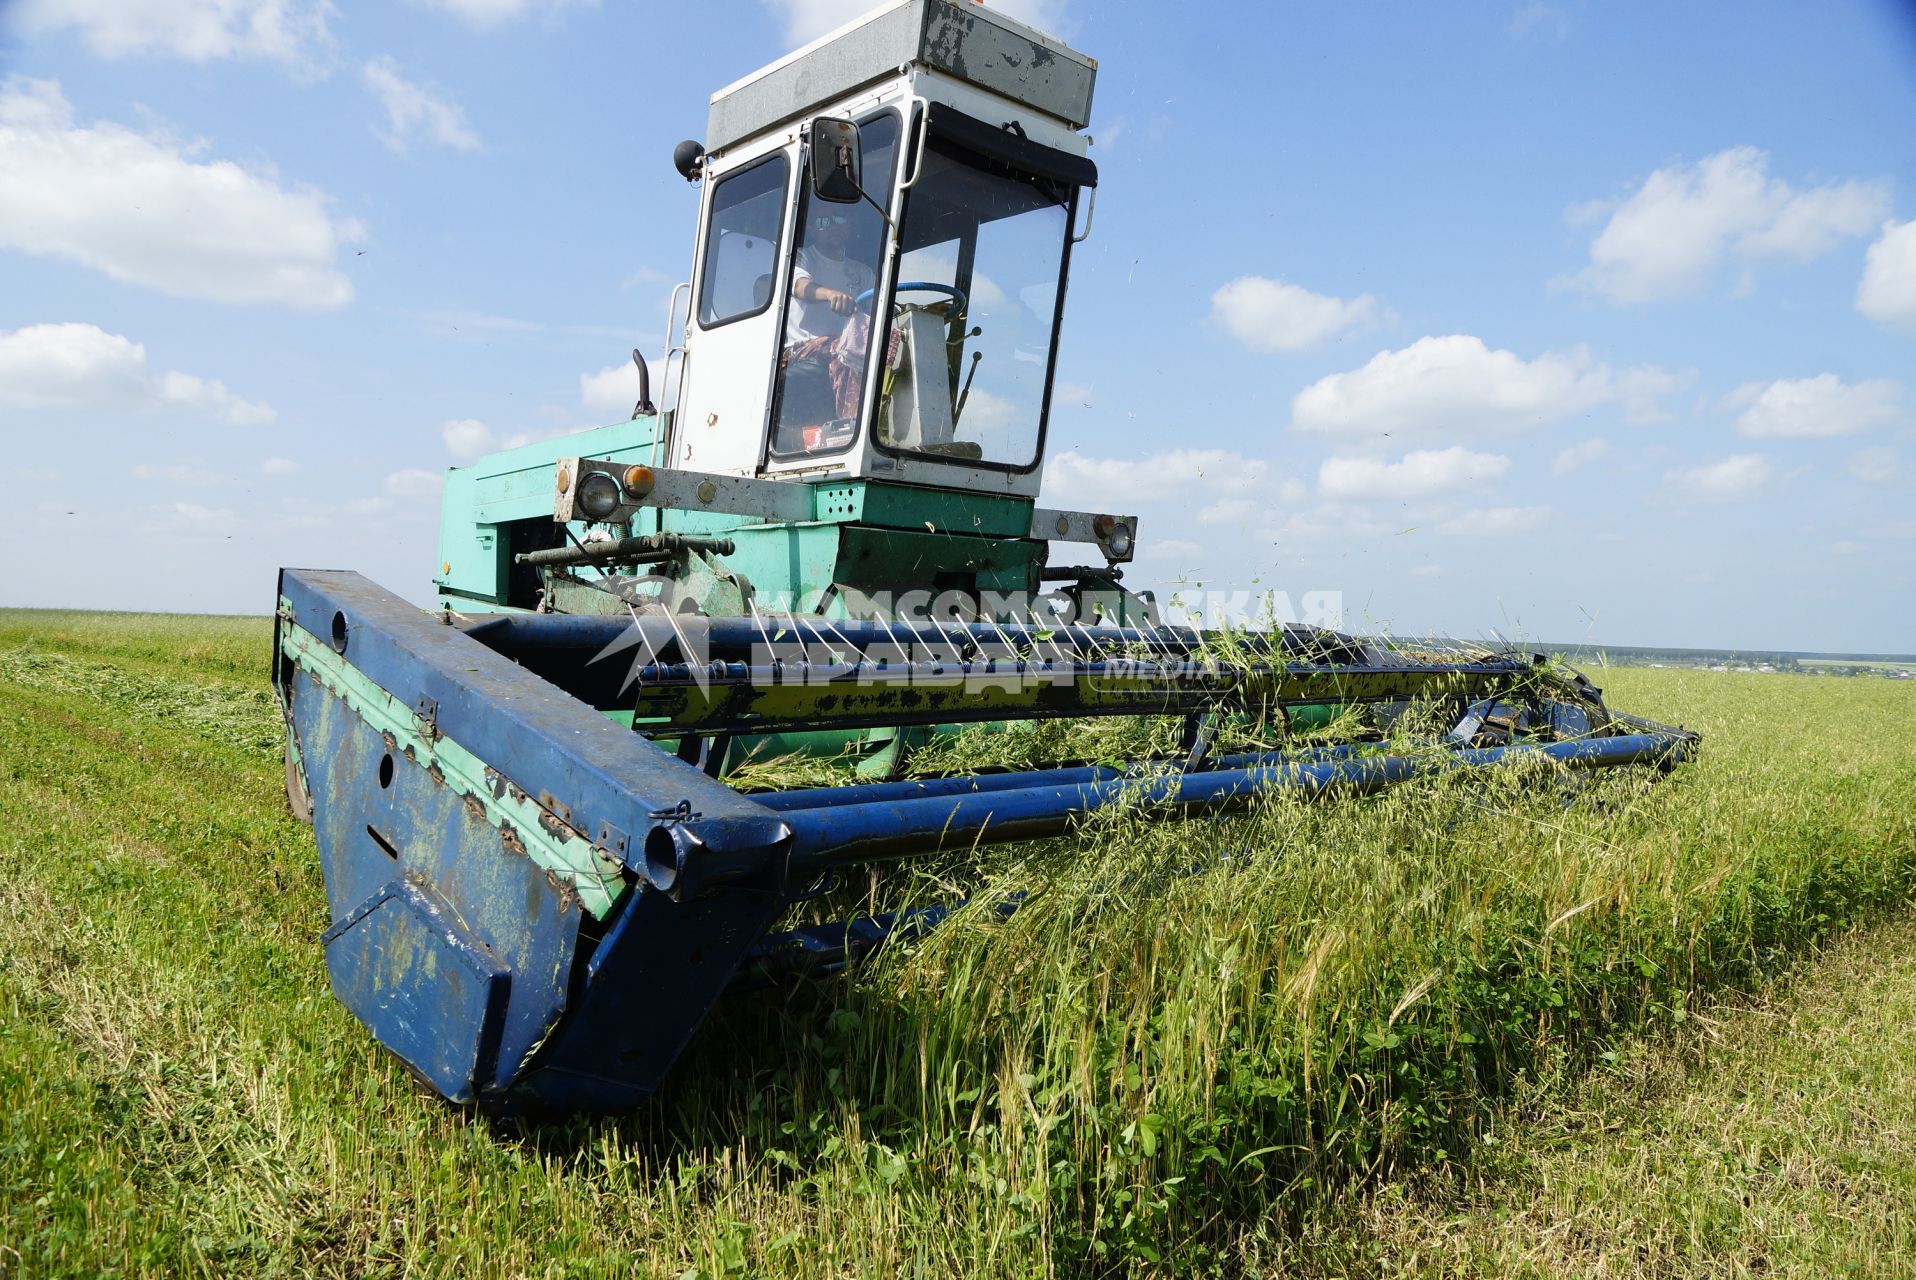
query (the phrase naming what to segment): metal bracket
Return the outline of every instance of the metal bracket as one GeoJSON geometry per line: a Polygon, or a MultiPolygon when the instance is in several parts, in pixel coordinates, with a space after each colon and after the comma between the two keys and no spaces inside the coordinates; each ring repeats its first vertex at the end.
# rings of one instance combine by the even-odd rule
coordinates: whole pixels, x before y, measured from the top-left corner
{"type": "Polygon", "coordinates": [[[653,820],[670,825],[699,820],[703,814],[693,810],[689,800],[682,800],[670,808],[651,811],[648,815],[653,820]]]}
{"type": "Polygon", "coordinates": [[[814,519],[813,493],[809,486],[790,482],[668,468],[634,468],[624,463],[575,457],[556,459],[554,520],[561,522],[588,519],[577,508],[575,494],[584,477],[597,473],[607,474],[620,484],[621,502],[606,518],[611,523],[627,521],[638,511],[646,507],[696,511],[708,511],[785,522],[805,522],[814,519]],[[625,486],[629,471],[646,471],[644,492],[634,492],[625,486]]]}
{"type": "Polygon", "coordinates": [[[1040,541],[1096,544],[1111,564],[1130,561],[1135,553],[1138,520],[1136,516],[1105,516],[1079,511],[1033,508],[1029,537],[1040,541]],[[1113,555],[1107,545],[1107,537],[1099,537],[1096,526],[1100,519],[1110,519],[1112,531],[1120,527],[1128,531],[1132,543],[1122,555],[1113,555]]]}
{"type": "Polygon", "coordinates": [[[1082,231],[1072,237],[1072,245],[1081,244],[1090,237],[1095,212],[1097,189],[1094,185],[1091,189],[1082,231]]]}

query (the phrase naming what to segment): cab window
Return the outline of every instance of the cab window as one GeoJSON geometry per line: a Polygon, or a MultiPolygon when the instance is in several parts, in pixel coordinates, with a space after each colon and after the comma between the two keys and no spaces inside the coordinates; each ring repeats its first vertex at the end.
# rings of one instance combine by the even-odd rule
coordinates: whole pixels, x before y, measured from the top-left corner
{"type": "MultiPolygon", "coordinates": [[[[781,457],[840,450],[855,439],[866,381],[868,349],[880,300],[875,291],[888,241],[886,220],[872,203],[836,204],[815,200],[807,190],[803,198],[781,354],[770,448],[773,457],[781,457]]],[[[864,190],[878,206],[890,204],[900,118],[888,111],[860,124],[864,190]]]]}
{"type": "Polygon", "coordinates": [[[884,448],[1019,470],[1035,464],[1044,419],[1072,198],[1070,186],[1013,169],[934,135],[903,214],[891,333],[900,350],[875,422],[876,440],[884,448]]]}
{"type": "Polygon", "coordinates": [[[782,152],[719,179],[712,191],[710,221],[701,268],[699,319],[700,327],[708,329],[764,312],[770,305],[778,248],[787,201],[789,162],[782,152]]]}

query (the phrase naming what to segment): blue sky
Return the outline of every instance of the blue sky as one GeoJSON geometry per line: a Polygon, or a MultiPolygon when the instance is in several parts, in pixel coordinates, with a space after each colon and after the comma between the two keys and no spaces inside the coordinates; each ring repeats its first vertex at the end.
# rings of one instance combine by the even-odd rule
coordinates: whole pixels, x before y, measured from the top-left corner
{"type": "MultiPolygon", "coordinates": [[[[1916,10],[1884,0],[1798,4],[1159,5],[1028,0],[1007,7],[1100,60],[1092,135],[1102,180],[1093,238],[1074,257],[1046,500],[1142,516],[1137,582],[1342,593],[1353,625],[1606,643],[1911,651],[1916,631],[1916,10]]],[[[835,0],[751,0],[695,6],[512,0],[0,0],[0,603],[264,612],[279,564],[352,568],[427,601],[441,469],[486,446],[614,421],[630,411],[624,351],[660,347],[666,296],[689,264],[695,193],[671,171],[671,144],[702,133],[707,95],[865,7],[835,0]]]]}

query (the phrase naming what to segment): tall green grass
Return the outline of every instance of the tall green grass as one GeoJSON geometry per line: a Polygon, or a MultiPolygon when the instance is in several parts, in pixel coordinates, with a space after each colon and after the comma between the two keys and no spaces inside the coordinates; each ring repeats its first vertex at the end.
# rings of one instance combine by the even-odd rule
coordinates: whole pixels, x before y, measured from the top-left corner
{"type": "Polygon", "coordinates": [[[1281,796],[1233,819],[1160,826],[1125,808],[1098,816],[1071,840],[945,856],[860,877],[837,892],[852,907],[968,897],[972,905],[926,940],[889,949],[849,976],[726,1000],[654,1104],[632,1115],[535,1126],[486,1122],[424,1097],[329,996],[316,936],[326,922],[309,833],[281,813],[272,703],[253,699],[267,668],[267,630],[194,638],[186,622],[159,636],[93,619],[0,615],[0,1239],[31,1273],[930,1275],[1237,1274],[1284,1224],[1403,1174],[1466,1165],[1500,1100],[1538,1072],[1564,1070],[1689,1016],[1707,993],[1759,985],[1824,938],[1906,903],[1916,883],[1916,690],[1896,684],[1654,671],[1608,672],[1614,705],[1703,730],[1702,758],[1667,779],[1613,774],[1574,792],[1520,773],[1419,781],[1368,803],[1305,804],[1281,796]],[[131,682],[168,670],[194,715],[131,682]],[[1026,896],[1007,920],[991,904],[1009,892],[1026,896]]]}
{"type": "Polygon", "coordinates": [[[1706,1008],[1684,1032],[1634,1043],[1578,1077],[1553,1077],[1523,1091],[1466,1168],[1385,1184],[1350,1211],[1318,1215],[1302,1229],[1255,1248],[1270,1273],[1423,1277],[1564,1277],[1576,1280],[1720,1280],[1908,1276],[1916,1251],[1916,917],[1906,915],[1847,936],[1758,997],[1731,994],[1706,1008]]]}

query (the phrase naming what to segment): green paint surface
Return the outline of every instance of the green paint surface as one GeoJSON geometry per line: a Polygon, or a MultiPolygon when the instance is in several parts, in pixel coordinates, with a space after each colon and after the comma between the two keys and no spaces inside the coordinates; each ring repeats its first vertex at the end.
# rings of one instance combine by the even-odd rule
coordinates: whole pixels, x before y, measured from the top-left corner
{"type": "Polygon", "coordinates": [[[605,918],[625,890],[620,861],[595,847],[581,833],[565,839],[552,834],[552,826],[565,829],[554,814],[510,788],[497,797],[486,783],[487,765],[474,754],[444,735],[426,733],[410,708],[369,679],[324,643],[286,618],[279,621],[282,652],[298,666],[316,674],[328,691],[339,697],[374,730],[392,736],[399,750],[424,765],[436,765],[443,776],[443,786],[480,803],[493,826],[511,829],[535,863],[573,887],[586,910],[596,918],[605,918]]]}

